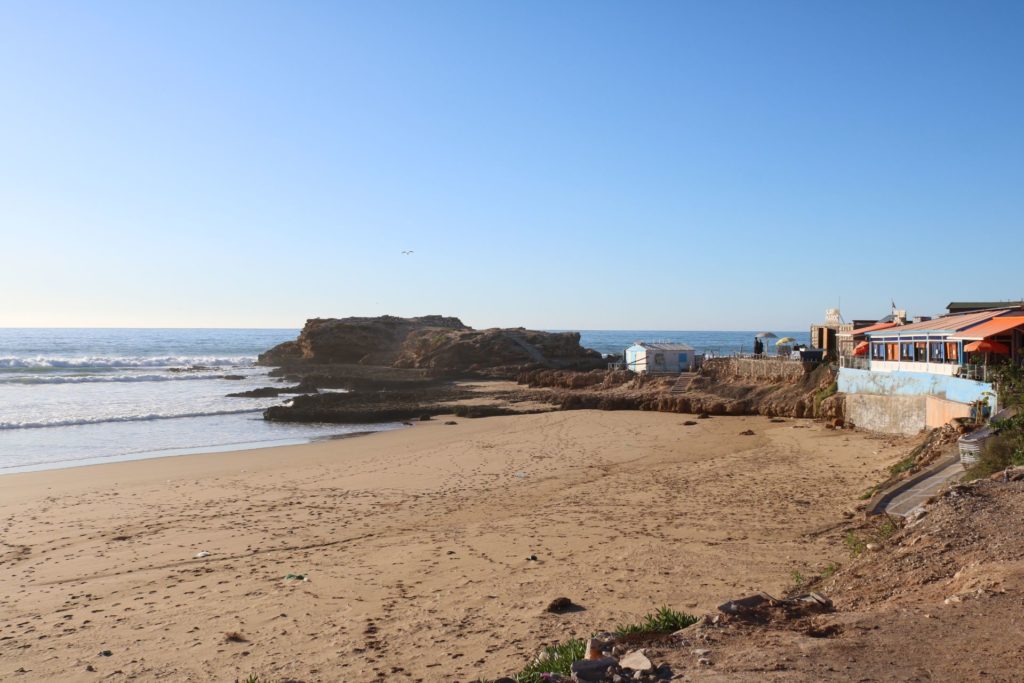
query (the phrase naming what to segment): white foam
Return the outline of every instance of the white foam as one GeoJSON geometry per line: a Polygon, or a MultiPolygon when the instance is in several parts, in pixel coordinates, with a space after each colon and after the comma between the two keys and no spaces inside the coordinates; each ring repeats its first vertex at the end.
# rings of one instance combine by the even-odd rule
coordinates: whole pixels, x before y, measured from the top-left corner
{"type": "Polygon", "coordinates": [[[68,419],[56,418],[37,421],[22,421],[0,422],[0,430],[19,429],[31,429],[72,426],[118,422],[129,422],[159,420],[212,416],[262,412],[263,408],[246,408],[248,409],[219,410],[196,412],[164,413],[152,413],[133,415],[123,415],[99,417],[72,418],[68,419]]]}
{"type": "Polygon", "coordinates": [[[38,356],[32,357],[9,356],[0,358],[0,369],[63,369],[167,367],[216,366],[224,365],[248,367],[254,365],[256,358],[249,356],[211,357],[199,356],[101,356],[55,357],[38,356]]]}
{"type": "Polygon", "coordinates": [[[118,383],[151,382],[221,379],[224,373],[204,373],[190,372],[188,373],[149,374],[125,375],[27,375],[23,374],[7,377],[0,375],[0,385],[5,384],[63,384],[106,383],[111,382],[118,383]]]}

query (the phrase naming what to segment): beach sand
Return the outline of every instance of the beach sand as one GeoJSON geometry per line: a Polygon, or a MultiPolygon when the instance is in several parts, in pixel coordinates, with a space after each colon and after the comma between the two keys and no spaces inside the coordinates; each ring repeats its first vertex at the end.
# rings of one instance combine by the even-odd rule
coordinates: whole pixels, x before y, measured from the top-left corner
{"type": "Polygon", "coordinates": [[[782,592],[792,581],[792,572],[811,573],[833,560],[844,560],[841,547],[829,533],[864,488],[883,478],[881,468],[901,456],[900,444],[859,433],[833,432],[814,422],[753,417],[718,417],[683,427],[686,416],[666,413],[579,411],[468,420],[445,426],[443,418],[393,432],[292,447],[165,458],[0,477],[0,680],[101,680],[232,681],[250,674],[307,681],[468,681],[517,672],[541,645],[630,622],[662,604],[697,613],[750,591],[782,592]],[[585,609],[560,616],[543,612],[550,599],[566,595],[585,609]],[[240,633],[245,642],[225,642],[227,632],[240,633]],[[309,581],[284,580],[288,573],[308,575],[309,581]]]}

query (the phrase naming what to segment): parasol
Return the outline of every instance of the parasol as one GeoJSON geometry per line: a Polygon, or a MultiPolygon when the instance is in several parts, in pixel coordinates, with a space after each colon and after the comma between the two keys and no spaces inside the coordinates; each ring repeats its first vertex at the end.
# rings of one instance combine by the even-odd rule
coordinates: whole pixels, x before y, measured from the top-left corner
{"type": "Polygon", "coordinates": [[[788,344],[796,341],[796,339],[792,337],[787,336],[777,340],[775,343],[776,347],[784,344],[788,344]]]}
{"type": "Polygon", "coordinates": [[[1006,355],[1010,355],[1010,349],[1004,344],[989,340],[979,340],[963,346],[966,352],[988,352],[1006,355]]]}
{"type": "Polygon", "coordinates": [[[855,356],[863,356],[867,355],[870,345],[868,341],[862,341],[858,343],[854,349],[853,354],[855,356]]]}

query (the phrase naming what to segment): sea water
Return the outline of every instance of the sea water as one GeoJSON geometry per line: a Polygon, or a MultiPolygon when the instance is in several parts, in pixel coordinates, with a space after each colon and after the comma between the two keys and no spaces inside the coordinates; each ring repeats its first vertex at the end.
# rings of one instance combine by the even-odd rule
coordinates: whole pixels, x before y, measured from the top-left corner
{"type": "MultiPolygon", "coordinates": [[[[258,354],[299,334],[293,329],[0,329],[0,474],[188,453],[301,443],[320,438],[394,428],[395,424],[357,425],[280,423],[263,421],[262,410],[289,401],[288,395],[275,398],[230,398],[225,395],[277,384],[267,368],[254,365],[258,354]]],[[[721,354],[752,350],[754,332],[605,330],[581,332],[581,344],[604,353],[618,353],[637,340],[687,342],[699,351],[721,354]]],[[[778,337],[792,336],[806,343],[807,333],[778,332],[778,337]]]]}
{"type": "Polygon", "coordinates": [[[255,366],[256,356],[278,343],[295,338],[299,330],[277,329],[0,329],[0,474],[203,451],[237,449],[309,442],[314,439],[391,428],[395,424],[373,425],[299,424],[263,421],[262,410],[289,400],[287,395],[275,398],[230,398],[225,395],[279,384],[267,374],[270,368],[255,366]]]}

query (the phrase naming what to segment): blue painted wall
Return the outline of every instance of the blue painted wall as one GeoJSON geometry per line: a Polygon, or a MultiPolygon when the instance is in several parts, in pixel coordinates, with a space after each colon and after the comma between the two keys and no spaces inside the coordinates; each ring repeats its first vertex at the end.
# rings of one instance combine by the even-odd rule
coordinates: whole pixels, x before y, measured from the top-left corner
{"type": "Polygon", "coordinates": [[[886,373],[847,368],[840,368],[838,380],[838,388],[840,392],[851,394],[859,393],[880,395],[925,396],[929,395],[949,400],[968,404],[985,397],[995,407],[995,399],[982,394],[994,391],[991,384],[960,378],[925,373],[903,372],[890,372],[886,373]]]}

